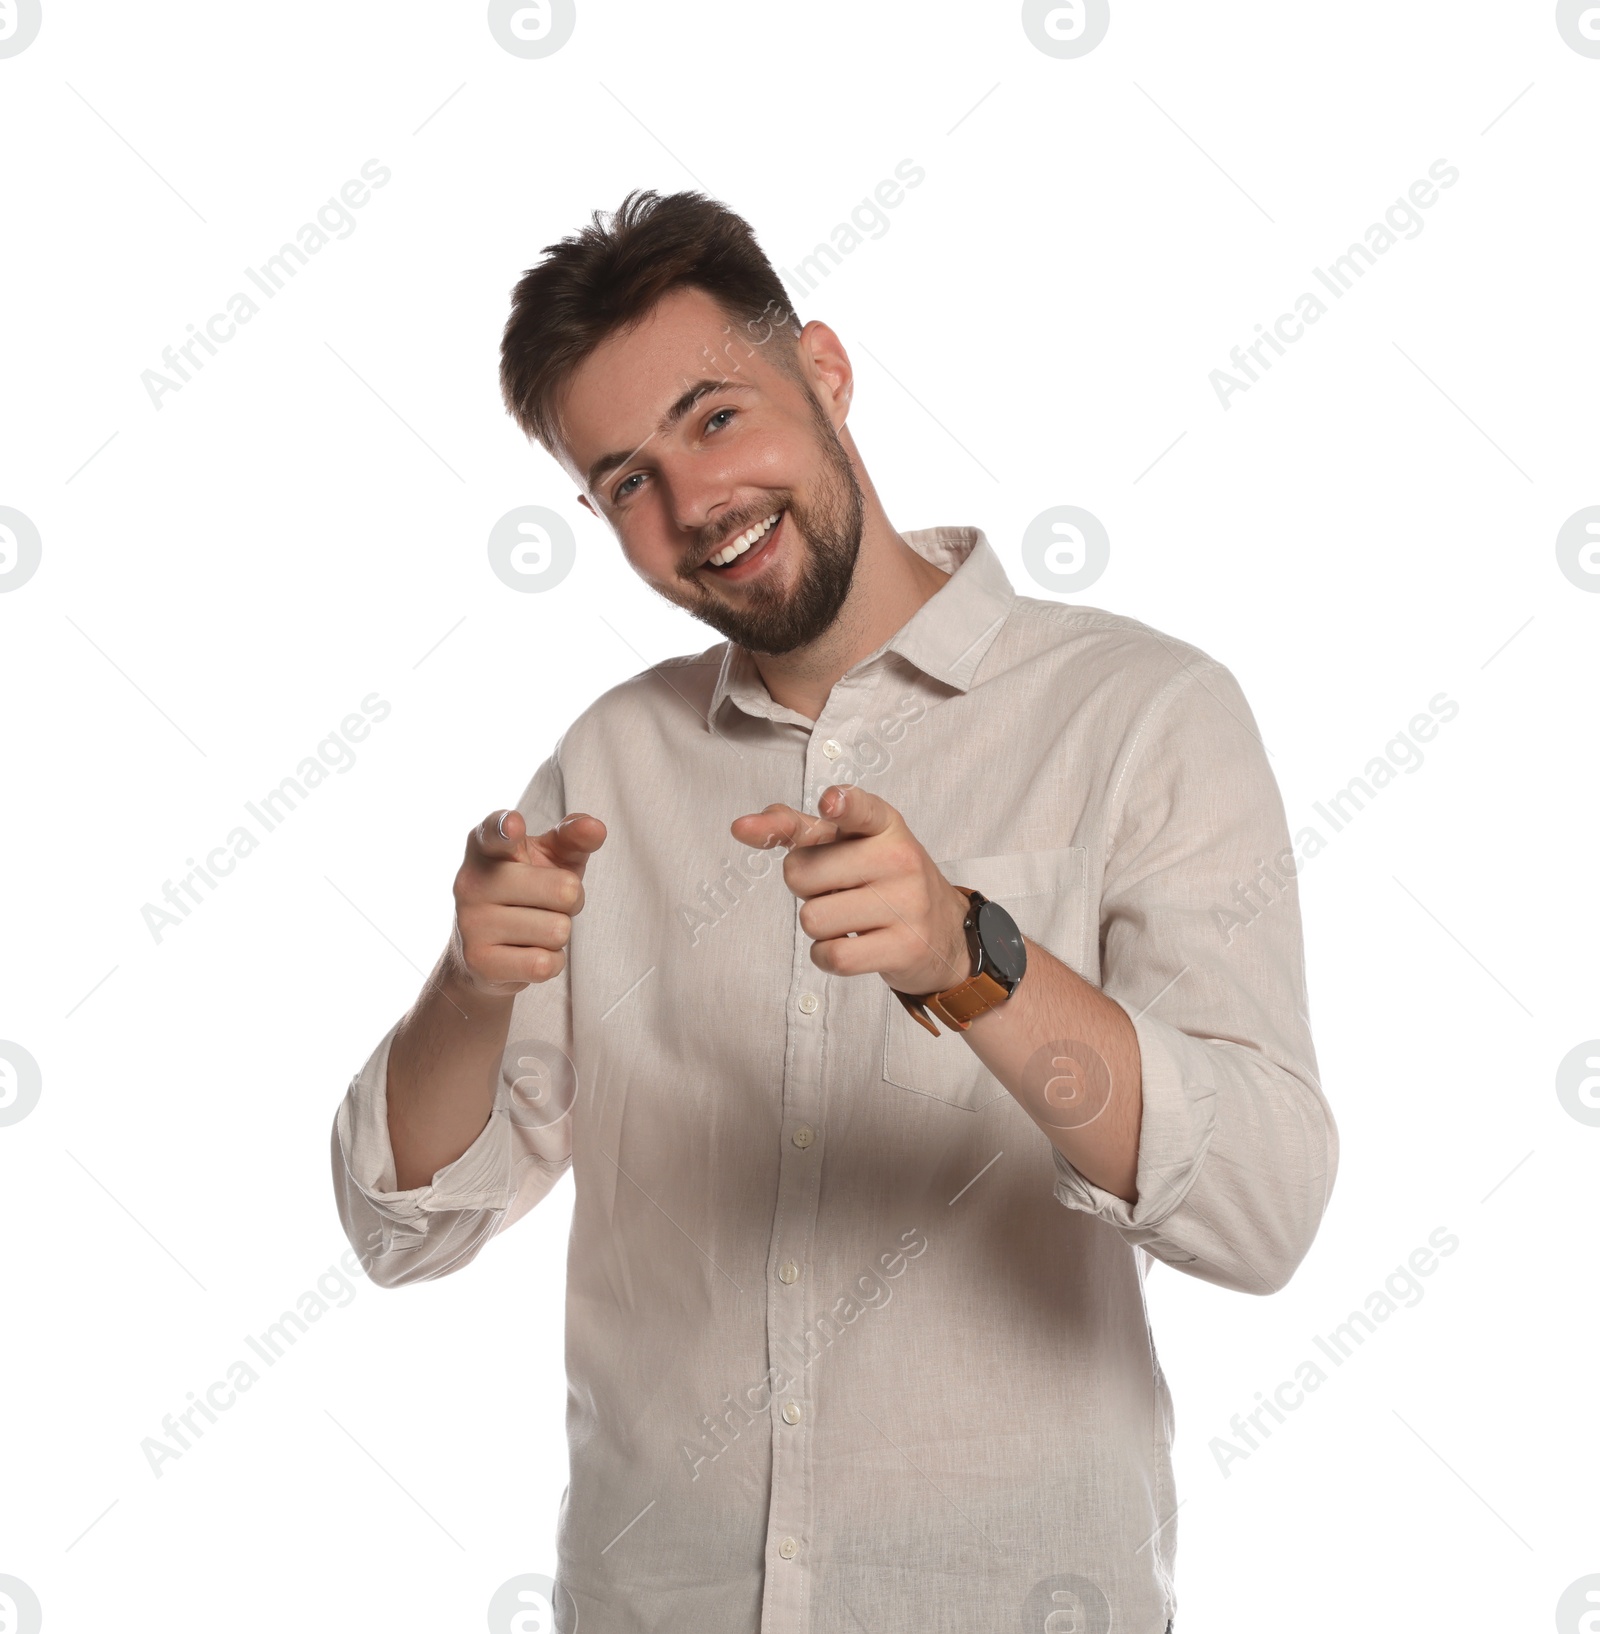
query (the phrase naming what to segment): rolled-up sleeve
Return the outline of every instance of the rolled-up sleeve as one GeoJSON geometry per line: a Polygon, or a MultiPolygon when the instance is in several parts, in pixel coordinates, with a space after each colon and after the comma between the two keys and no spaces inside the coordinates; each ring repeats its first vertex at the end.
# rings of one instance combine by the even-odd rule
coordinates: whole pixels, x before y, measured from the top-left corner
{"type": "MultiPolygon", "coordinates": [[[[379,1286],[393,1287],[447,1275],[471,1261],[490,1238],[514,1224],[550,1191],[571,1163],[570,1096],[576,1080],[572,1065],[569,973],[566,967],[556,978],[524,988],[516,997],[492,1112],[481,1132],[458,1158],[436,1171],[427,1185],[398,1191],[386,1109],[390,1048],[402,1022],[395,1022],[351,1081],[335,1115],[331,1137],[333,1184],[341,1223],[369,1278],[379,1286]]],[[[545,831],[563,816],[560,767],[554,755],[538,769],[518,805],[532,834],[545,831]]]]}
{"type": "Polygon", "coordinates": [[[1118,767],[1101,904],[1101,986],[1131,1017],[1140,1047],[1142,1106],[1135,1200],[1131,1203],[1090,1182],[1057,1150],[1055,1195],[1065,1206],[1095,1214],[1154,1257],[1183,1272],[1240,1291],[1269,1294],[1285,1285],[1315,1238],[1337,1170],[1336,1126],[1319,1083],[1308,1013],[1301,920],[1292,853],[1282,801],[1249,707],[1232,672],[1203,656],[1183,666],[1153,699],[1118,767]]]}

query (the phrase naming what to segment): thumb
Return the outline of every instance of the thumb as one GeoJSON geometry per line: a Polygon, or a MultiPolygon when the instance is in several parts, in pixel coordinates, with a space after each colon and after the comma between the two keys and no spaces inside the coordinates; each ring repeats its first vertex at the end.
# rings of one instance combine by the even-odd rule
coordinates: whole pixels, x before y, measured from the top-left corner
{"type": "Polygon", "coordinates": [[[606,826],[599,818],[580,812],[569,814],[559,823],[530,842],[531,847],[551,865],[573,871],[581,880],[589,856],[602,846],[607,836],[606,826]]]}

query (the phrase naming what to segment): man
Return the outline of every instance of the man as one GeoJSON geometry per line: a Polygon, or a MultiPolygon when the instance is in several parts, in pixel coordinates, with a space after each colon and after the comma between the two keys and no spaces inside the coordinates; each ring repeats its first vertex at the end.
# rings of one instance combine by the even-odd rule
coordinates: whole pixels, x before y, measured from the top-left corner
{"type": "Polygon", "coordinates": [[[695,656],[664,660],[604,694],[568,727],[517,803],[474,829],[455,882],[456,930],[424,992],[356,1076],[335,1120],[334,1173],[343,1225],[381,1286],[456,1272],[574,1170],[566,1335],[571,1465],[559,1526],[557,1627],[589,1634],[903,1634],[1005,1629],[1162,1634],[1175,1610],[1171,1403],[1146,1320],[1141,1283],[1152,1258],[1228,1289],[1265,1295],[1285,1285],[1314,1238],[1335,1173],[1338,1143],[1309,1038],[1300,923],[1283,808],[1248,706],[1231,672],[1196,648],[1111,612],[1017,596],[983,534],[967,527],[894,531],[847,425],[854,374],[834,331],[789,317],[782,288],[744,221],[699,194],[642,194],[547,252],[518,284],[501,354],[509,411],[557,459],[645,583],[728,638],[695,656]]]}

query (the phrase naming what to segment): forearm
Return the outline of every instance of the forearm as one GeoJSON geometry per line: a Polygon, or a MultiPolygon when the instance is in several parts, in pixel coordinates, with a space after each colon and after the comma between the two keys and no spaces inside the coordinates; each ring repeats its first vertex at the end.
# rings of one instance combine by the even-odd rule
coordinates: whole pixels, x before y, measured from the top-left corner
{"type": "Polygon", "coordinates": [[[1142,1103],[1140,1050],[1133,1024],[1124,1008],[1028,938],[1026,974],[1009,1000],[978,1017],[962,1035],[974,1053],[1034,1119],[1056,1149],[1088,1180],[1130,1203],[1135,1201],[1142,1103]]]}
{"type": "Polygon", "coordinates": [[[485,995],[460,980],[447,950],[417,1001],[398,1028],[390,1048],[387,1077],[387,1125],[394,1158],[396,1190],[407,1190],[428,1185],[437,1171],[459,1158],[483,1131],[493,1110],[501,1064],[510,1028],[515,995],[485,995]]]}

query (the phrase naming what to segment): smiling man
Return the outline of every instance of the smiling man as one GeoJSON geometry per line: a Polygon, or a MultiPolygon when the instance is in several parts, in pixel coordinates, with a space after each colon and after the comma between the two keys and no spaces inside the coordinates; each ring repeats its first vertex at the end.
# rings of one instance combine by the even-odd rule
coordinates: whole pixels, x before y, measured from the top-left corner
{"type": "Polygon", "coordinates": [[[1231,672],[1194,646],[1111,612],[1016,595],[984,534],[968,526],[894,530],[848,426],[854,374],[843,341],[823,322],[800,323],[746,223],[702,195],[644,193],[547,251],[517,285],[500,357],[505,402],[521,428],[555,458],[646,584],[726,638],[698,655],[664,660],[604,694],[569,725],[516,804],[474,828],[454,883],[455,932],[424,990],[353,1079],[335,1120],[332,1163],[342,1221],[374,1281],[392,1287],[456,1272],[574,1171],[566,1327],[570,1477],[560,1514],[556,1629],[594,1634],[906,1634],[1012,1628],[1163,1634],[1176,1610],[1171,1401],[1145,1316],[1142,1282],[1153,1259],[1227,1290],[1265,1295],[1284,1286],[1314,1239],[1337,1168],[1337,1132],[1317,1079],[1285,813],[1248,705],[1231,672]]]}

